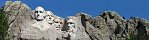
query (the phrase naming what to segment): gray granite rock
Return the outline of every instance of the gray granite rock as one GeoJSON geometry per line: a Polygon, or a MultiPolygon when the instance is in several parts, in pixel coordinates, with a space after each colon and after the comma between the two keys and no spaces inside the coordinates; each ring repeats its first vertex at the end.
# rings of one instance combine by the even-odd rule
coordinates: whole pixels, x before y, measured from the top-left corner
{"type": "Polygon", "coordinates": [[[90,15],[86,13],[81,12],[76,14],[75,16],[69,16],[65,19],[55,15],[51,11],[47,11],[51,13],[51,14],[46,15],[44,20],[40,21],[36,20],[35,18],[35,14],[36,10],[33,10],[25,4],[20,1],[13,1],[15,2],[10,1],[6,1],[6,2],[2,11],[4,11],[8,16],[8,22],[9,26],[8,33],[8,38],[11,40],[123,40],[132,39],[132,35],[134,40],[145,40],[149,39],[149,24],[148,20],[141,18],[137,17],[133,17],[127,20],[125,19],[116,12],[114,11],[110,11],[110,10],[102,12],[101,15],[97,16],[94,18],[90,15]],[[50,20],[50,21],[48,20],[49,18],[50,20]],[[55,19],[52,19],[53,18],[55,19]]]}

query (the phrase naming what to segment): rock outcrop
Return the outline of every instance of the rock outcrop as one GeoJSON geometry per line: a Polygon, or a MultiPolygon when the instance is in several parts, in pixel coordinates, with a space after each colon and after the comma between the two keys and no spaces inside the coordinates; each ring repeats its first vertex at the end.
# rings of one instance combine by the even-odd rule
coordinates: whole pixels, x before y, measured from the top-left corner
{"type": "Polygon", "coordinates": [[[137,17],[131,17],[131,18],[127,20],[120,16],[117,12],[108,10],[101,13],[101,15],[97,16],[94,18],[90,15],[82,12],[78,13],[74,16],[68,16],[67,18],[63,18],[55,15],[55,14],[50,11],[43,10],[45,9],[41,7],[37,7],[37,9],[33,10],[25,4],[20,1],[16,1],[12,2],[13,1],[7,1],[4,6],[2,11],[6,14],[7,14],[8,18],[9,29],[8,30],[8,38],[11,40],[129,40],[127,39],[136,40],[148,40],[149,38],[149,21],[145,19],[137,17]]]}

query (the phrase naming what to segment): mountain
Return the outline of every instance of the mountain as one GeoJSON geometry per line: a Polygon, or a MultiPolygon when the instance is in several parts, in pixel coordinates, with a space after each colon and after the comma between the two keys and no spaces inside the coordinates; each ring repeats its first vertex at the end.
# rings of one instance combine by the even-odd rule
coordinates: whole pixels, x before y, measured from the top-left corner
{"type": "MultiPolygon", "coordinates": [[[[81,12],[80,13],[76,13],[76,15],[72,16],[68,16],[67,18],[63,18],[54,14],[53,12],[44,10],[45,9],[40,6],[38,7],[34,10],[33,10],[25,4],[20,1],[16,1],[12,2],[13,1],[7,1],[4,5],[1,10],[1,14],[5,14],[8,20],[8,22],[5,22],[9,25],[7,26],[0,26],[1,27],[9,27],[7,28],[6,29],[8,30],[5,36],[1,36],[0,34],[1,39],[17,40],[148,40],[149,38],[149,21],[145,19],[137,17],[131,17],[131,18],[127,20],[123,17],[118,14],[117,12],[109,10],[102,12],[101,15],[95,16],[97,17],[92,17],[91,15],[81,12]]],[[[0,21],[2,23],[1,21],[5,21],[4,20],[0,20],[0,21]]],[[[1,28],[1,29],[5,29],[5,28],[1,28]]],[[[4,19],[3,17],[2,19],[4,19]]],[[[0,32],[2,33],[4,32],[0,32]]],[[[0,30],[1,31],[3,30],[0,30]]]]}

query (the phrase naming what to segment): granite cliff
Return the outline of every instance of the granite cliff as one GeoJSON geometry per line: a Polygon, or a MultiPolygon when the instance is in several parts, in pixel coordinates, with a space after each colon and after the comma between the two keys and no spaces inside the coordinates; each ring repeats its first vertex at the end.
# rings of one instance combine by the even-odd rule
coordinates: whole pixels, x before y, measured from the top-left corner
{"type": "Polygon", "coordinates": [[[7,33],[8,31],[8,35],[5,37],[8,38],[10,40],[148,40],[149,38],[149,21],[145,19],[137,17],[131,17],[131,18],[127,20],[123,17],[118,14],[117,12],[109,10],[102,12],[101,13],[101,14],[95,17],[93,17],[90,15],[86,13],[80,12],[81,13],[76,13],[76,15],[72,16],[68,16],[67,18],[63,18],[56,15],[50,11],[47,11],[43,8],[39,6],[37,9],[33,10],[25,4],[20,1],[16,1],[12,2],[13,1],[7,1],[4,5],[1,10],[2,13],[7,15],[4,15],[8,17],[8,25],[9,27],[7,33]]]}

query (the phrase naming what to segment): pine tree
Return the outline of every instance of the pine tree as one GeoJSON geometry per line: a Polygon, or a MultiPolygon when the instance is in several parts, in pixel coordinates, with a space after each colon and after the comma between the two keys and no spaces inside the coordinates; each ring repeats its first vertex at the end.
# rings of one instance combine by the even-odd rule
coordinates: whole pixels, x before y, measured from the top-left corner
{"type": "Polygon", "coordinates": [[[6,40],[7,38],[6,39],[8,32],[8,20],[6,15],[2,12],[0,12],[0,40],[6,40]]]}

